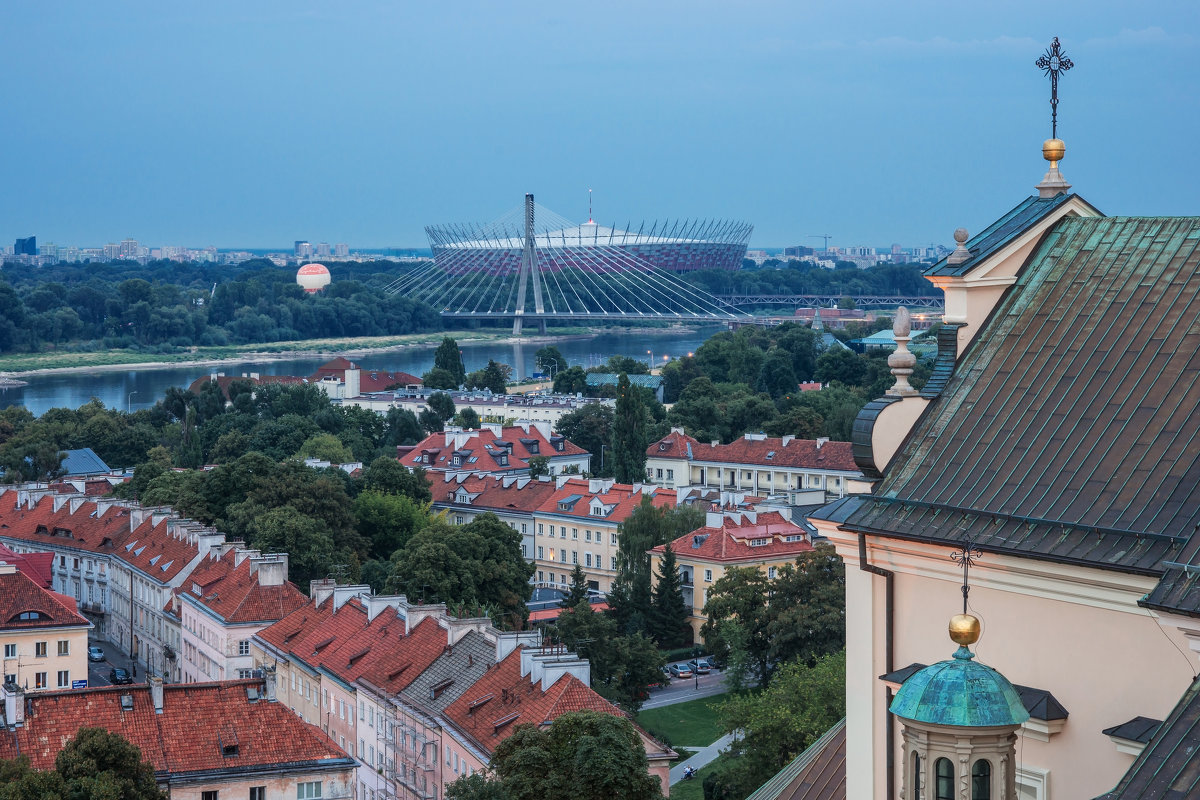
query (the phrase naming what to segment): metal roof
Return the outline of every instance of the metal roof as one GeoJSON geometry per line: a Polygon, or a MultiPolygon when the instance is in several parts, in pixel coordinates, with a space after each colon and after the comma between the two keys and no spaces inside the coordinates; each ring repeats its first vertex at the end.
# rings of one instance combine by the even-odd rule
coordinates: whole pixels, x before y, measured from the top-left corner
{"type": "Polygon", "coordinates": [[[1121,780],[1115,789],[1097,800],[1148,800],[1162,798],[1192,798],[1200,796],[1200,771],[1197,767],[1196,753],[1200,750],[1200,678],[1197,678],[1186,691],[1177,705],[1121,780]]]}
{"type": "Polygon", "coordinates": [[[110,468],[91,448],[67,450],[61,466],[64,471],[64,477],[82,476],[102,474],[107,474],[111,472],[110,468]]]}

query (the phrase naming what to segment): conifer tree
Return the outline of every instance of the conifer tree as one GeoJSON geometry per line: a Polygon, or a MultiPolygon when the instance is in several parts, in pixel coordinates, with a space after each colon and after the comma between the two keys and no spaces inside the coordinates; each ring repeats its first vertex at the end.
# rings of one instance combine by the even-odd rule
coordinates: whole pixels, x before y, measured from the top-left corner
{"type": "Polygon", "coordinates": [[[669,649],[687,645],[690,639],[689,612],[683,598],[682,583],[678,570],[676,557],[669,543],[665,547],[652,595],[652,604],[650,616],[652,636],[662,648],[669,649]]]}
{"type": "Polygon", "coordinates": [[[466,372],[456,340],[446,335],[436,350],[434,356],[434,367],[446,370],[454,377],[456,386],[463,384],[466,378],[466,372]]]}
{"type": "Polygon", "coordinates": [[[617,481],[623,483],[642,482],[645,478],[646,442],[646,415],[640,395],[631,384],[627,374],[621,372],[618,381],[612,448],[613,454],[613,473],[617,481]]]}
{"type": "Polygon", "coordinates": [[[586,579],[586,575],[583,571],[580,565],[576,563],[571,573],[571,585],[568,596],[564,601],[563,608],[574,608],[580,601],[587,602],[588,594],[588,589],[586,579]]]}

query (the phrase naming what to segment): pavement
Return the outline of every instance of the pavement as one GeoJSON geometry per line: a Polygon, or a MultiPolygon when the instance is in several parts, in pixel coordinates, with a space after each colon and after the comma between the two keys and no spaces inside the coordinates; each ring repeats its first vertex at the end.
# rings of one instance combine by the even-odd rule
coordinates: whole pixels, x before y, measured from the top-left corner
{"type": "MultiPolygon", "coordinates": [[[[109,672],[112,668],[117,667],[125,669],[133,676],[133,667],[132,660],[118,649],[118,645],[108,641],[89,638],[88,646],[98,646],[105,652],[105,660],[100,662],[88,661],[88,687],[100,687],[112,685],[108,678],[109,672]]],[[[139,670],[133,683],[144,682],[144,670],[139,670]]]]}
{"type": "MultiPolygon", "coordinates": [[[[689,767],[698,771],[716,759],[720,754],[736,738],[736,733],[730,733],[723,736],[711,744],[698,750],[693,756],[686,760],[677,764],[670,769],[670,785],[675,785],[684,779],[684,770],[689,767]]],[[[685,744],[679,744],[678,747],[689,747],[685,744]]]]}
{"type": "Polygon", "coordinates": [[[710,674],[686,679],[672,679],[669,686],[651,690],[649,699],[642,704],[641,710],[651,709],[691,700],[723,694],[728,691],[720,670],[713,670],[710,674]]]}

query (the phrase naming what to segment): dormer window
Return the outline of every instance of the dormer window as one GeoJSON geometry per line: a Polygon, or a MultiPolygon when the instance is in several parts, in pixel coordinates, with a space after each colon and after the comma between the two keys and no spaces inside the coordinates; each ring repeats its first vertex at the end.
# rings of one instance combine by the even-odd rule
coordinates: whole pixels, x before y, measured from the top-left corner
{"type": "Polygon", "coordinates": [[[749,541],[749,546],[754,547],[760,547],[769,545],[770,541],[770,537],[763,537],[761,538],[754,538],[749,541]]]}

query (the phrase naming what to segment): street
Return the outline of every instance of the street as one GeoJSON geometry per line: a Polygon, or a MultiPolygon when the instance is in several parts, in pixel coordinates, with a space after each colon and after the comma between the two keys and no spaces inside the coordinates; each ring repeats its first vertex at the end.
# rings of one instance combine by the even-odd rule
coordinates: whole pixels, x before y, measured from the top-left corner
{"type": "Polygon", "coordinates": [[[715,669],[709,674],[686,679],[672,678],[668,686],[650,690],[650,699],[643,703],[642,709],[649,709],[721,694],[727,691],[721,671],[715,669]]]}
{"type": "MultiPolygon", "coordinates": [[[[98,646],[105,652],[105,660],[100,662],[88,661],[88,687],[103,687],[112,685],[108,678],[110,670],[115,667],[124,668],[132,674],[132,662],[126,655],[120,652],[117,645],[103,640],[89,639],[88,646],[98,646]]],[[[135,683],[139,682],[140,675],[135,678],[135,683]]]]}

